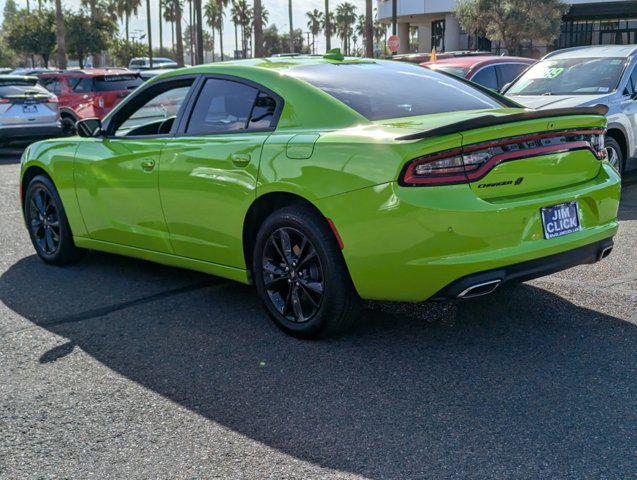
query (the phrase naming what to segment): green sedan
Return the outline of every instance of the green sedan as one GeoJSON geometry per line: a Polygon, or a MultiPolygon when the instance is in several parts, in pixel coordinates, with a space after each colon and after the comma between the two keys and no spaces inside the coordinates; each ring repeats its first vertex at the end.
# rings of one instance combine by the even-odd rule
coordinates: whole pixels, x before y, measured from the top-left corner
{"type": "Polygon", "coordinates": [[[50,140],[31,145],[22,157],[21,192],[26,224],[37,254],[48,264],[61,265],[78,260],[89,248],[204,272],[254,285],[270,316],[285,332],[307,339],[342,333],[354,320],[361,298],[413,302],[467,298],[489,293],[505,282],[526,280],[579,264],[596,262],[609,254],[617,228],[620,178],[604,156],[605,107],[532,111],[476,85],[405,63],[345,58],[332,54],[237,61],[176,70],[149,80],[101,121],[90,119],[78,123],[79,137],[50,140]]]}

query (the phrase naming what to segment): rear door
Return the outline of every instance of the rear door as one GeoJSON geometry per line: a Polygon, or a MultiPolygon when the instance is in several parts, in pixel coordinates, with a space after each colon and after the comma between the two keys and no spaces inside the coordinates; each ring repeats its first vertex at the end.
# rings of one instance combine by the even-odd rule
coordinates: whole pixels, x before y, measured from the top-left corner
{"type": "Polygon", "coordinates": [[[262,146],[275,127],[282,100],[262,86],[233,77],[208,76],[202,79],[192,102],[191,114],[183,119],[176,137],[169,140],[161,154],[160,194],[172,246],[176,254],[187,257],[239,268],[245,268],[242,244],[243,223],[248,209],[254,199],[262,146]]]}

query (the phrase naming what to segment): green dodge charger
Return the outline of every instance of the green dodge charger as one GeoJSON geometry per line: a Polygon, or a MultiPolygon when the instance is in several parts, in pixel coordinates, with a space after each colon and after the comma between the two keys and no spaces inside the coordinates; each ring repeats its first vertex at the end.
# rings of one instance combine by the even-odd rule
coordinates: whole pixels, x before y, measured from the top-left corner
{"type": "Polygon", "coordinates": [[[616,229],[621,179],[605,158],[605,107],[533,111],[460,79],[404,63],[345,58],[335,53],[324,56],[279,57],[231,62],[174,70],[142,85],[101,122],[91,119],[78,122],[79,137],[43,141],[30,146],[22,157],[21,192],[25,221],[37,254],[48,264],[61,265],[78,260],[87,248],[131,256],[254,284],[268,313],[280,328],[295,336],[311,338],[340,333],[351,324],[361,298],[415,302],[473,297],[489,293],[505,282],[530,279],[579,264],[596,262],[610,253],[616,229]]]}

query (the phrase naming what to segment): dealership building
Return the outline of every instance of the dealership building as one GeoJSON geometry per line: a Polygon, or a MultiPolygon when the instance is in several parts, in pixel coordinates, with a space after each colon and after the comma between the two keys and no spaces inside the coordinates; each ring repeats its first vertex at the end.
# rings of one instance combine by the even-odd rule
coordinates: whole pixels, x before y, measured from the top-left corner
{"type": "MultiPolygon", "coordinates": [[[[564,0],[571,7],[563,18],[560,35],[554,43],[549,45],[532,40],[524,46],[524,54],[538,57],[552,49],[584,45],[611,44],[637,44],[637,0],[564,0]]],[[[429,52],[434,46],[438,52],[460,50],[490,50],[496,53],[503,53],[503,46],[486,38],[478,37],[462,30],[454,13],[457,0],[395,0],[397,4],[397,34],[400,40],[400,48],[398,53],[429,52]]],[[[378,0],[378,18],[387,25],[392,21],[392,0],[378,0]]]]}

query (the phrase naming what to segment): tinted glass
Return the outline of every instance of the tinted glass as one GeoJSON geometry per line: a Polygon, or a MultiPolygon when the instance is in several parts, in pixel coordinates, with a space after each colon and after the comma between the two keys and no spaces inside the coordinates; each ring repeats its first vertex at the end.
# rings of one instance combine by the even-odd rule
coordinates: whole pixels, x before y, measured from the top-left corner
{"type": "Polygon", "coordinates": [[[500,108],[501,104],[492,97],[468,85],[443,74],[422,67],[400,62],[364,62],[358,63],[324,64],[291,68],[288,74],[303,80],[317,87],[336,98],[370,120],[378,120],[464,110],[500,108]]]}
{"type": "Polygon", "coordinates": [[[190,85],[186,86],[181,85],[159,90],[134,111],[120,124],[115,133],[116,136],[137,135],[141,133],[150,135],[156,135],[162,133],[169,133],[172,123],[177,115],[190,89],[190,85]],[[147,130],[142,130],[144,126],[148,126],[147,130]]]}
{"type": "Polygon", "coordinates": [[[136,88],[144,82],[138,75],[114,75],[112,76],[97,77],[95,80],[95,91],[112,91],[131,90],[136,88]]]}
{"type": "Polygon", "coordinates": [[[258,96],[254,105],[248,126],[249,129],[267,129],[272,127],[277,104],[275,99],[269,95],[261,91],[258,96]]]}
{"type": "Polygon", "coordinates": [[[187,134],[208,134],[246,130],[249,118],[258,93],[257,89],[237,82],[215,79],[208,79],[205,84],[197,100],[186,131],[187,134]]]}
{"type": "Polygon", "coordinates": [[[524,64],[510,63],[505,64],[497,65],[496,68],[498,72],[500,83],[500,87],[513,81],[528,65],[524,64]]]}
{"type": "Polygon", "coordinates": [[[486,67],[477,72],[471,79],[473,81],[481,85],[494,90],[497,90],[498,86],[496,72],[494,67],[490,66],[491,67],[486,67]]]}
{"type": "Polygon", "coordinates": [[[536,64],[524,73],[507,91],[507,95],[566,95],[589,94],[601,94],[610,92],[616,89],[621,75],[625,66],[626,58],[569,58],[567,59],[547,59],[536,64]]]}
{"type": "Polygon", "coordinates": [[[71,80],[71,84],[74,92],[79,93],[85,93],[93,91],[93,78],[80,78],[71,80]]]}
{"type": "Polygon", "coordinates": [[[628,94],[633,95],[637,92],[637,64],[634,68],[632,73],[627,83],[626,90],[628,94]]]}

